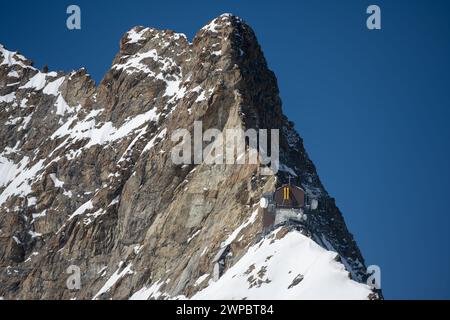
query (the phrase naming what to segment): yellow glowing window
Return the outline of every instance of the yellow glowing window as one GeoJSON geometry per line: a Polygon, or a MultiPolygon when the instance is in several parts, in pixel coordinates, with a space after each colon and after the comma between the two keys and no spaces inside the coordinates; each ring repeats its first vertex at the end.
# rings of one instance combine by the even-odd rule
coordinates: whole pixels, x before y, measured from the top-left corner
{"type": "Polygon", "coordinates": [[[289,187],[285,187],[284,189],[283,187],[283,196],[284,200],[289,200],[289,194],[290,192],[289,187]]]}

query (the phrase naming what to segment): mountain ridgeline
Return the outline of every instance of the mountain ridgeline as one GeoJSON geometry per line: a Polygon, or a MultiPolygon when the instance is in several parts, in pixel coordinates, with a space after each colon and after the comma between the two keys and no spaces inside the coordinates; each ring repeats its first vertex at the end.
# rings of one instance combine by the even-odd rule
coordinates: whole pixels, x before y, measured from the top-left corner
{"type": "Polygon", "coordinates": [[[51,72],[34,68],[32,61],[0,45],[0,297],[7,299],[234,299],[271,298],[288,299],[331,298],[367,299],[379,297],[364,283],[367,277],[364,260],[333,199],[325,190],[293,124],[283,115],[276,78],[268,66],[252,29],[238,17],[225,13],[201,29],[190,43],[184,35],[169,30],[135,27],[124,35],[112,66],[98,86],[83,69],[71,72],[51,72]],[[179,127],[192,131],[194,121],[202,121],[203,129],[216,128],[222,131],[231,128],[280,129],[280,169],[276,175],[262,175],[259,164],[238,165],[174,164],[170,153],[176,144],[170,136],[179,127]],[[290,180],[301,187],[309,198],[318,200],[318,209],[308,217],[307,231],[281,226],[263,234],[260,197],[290,180]]]}

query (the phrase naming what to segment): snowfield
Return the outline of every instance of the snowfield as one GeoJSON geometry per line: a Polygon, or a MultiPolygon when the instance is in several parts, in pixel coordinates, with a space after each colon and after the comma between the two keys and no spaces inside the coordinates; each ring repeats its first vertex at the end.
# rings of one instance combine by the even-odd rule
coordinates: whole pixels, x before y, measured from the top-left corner
{"type": "Polygon", "coordinates": [[[349,299],[354,300],[367,299],[372,292],[369,286],[354,281],[349,278],[349,274],[342,263],[336,261],[337,253],[326,250],[309,238],[298,232],[290,232],[280,239],[275,239],[282,229],[278,229],[268,237],[249,248],[248,252],[216,282],[210,281],[208,286],[194,295],[192,299],[206,300],[215,299],[273,299],[277,300],[286,299],[296,299],[309,300],[313,299],[328,300],[344,300],[349,299]]]}
{"type": "MultiPolygon", "coordinates": [[[[196,300],[336,300],[367,300],[372,291],[369,286],[350,279],[349,274],[342,263],[337,261],[338,254],[332,251],[328,251],[309,238],[296,231],[289,232],[284,235],[283,228],[279,228],[256,244],[250,247],[246,254],[242,257],[215,282],[211,278],[210,274],[204,274],[197,279],[194,286],[200,286],[207,282],[206,287],[196,293],[191,299],[196,300]]],[[[184,296],[172,296],[161,290],[165,281],[159,280],[150,286],[141,288],[130,297],[131,300],[168,299],[181,300],[189,299],[184,296]]],[[[116,273],[111,278],[117,278],[116,273]]]]}

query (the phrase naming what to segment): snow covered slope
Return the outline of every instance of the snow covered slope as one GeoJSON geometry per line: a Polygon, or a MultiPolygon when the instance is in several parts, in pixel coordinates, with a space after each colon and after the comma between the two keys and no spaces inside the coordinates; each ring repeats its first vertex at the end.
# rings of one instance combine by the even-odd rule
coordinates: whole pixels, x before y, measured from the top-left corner
{"type": "Polygon", "coordinates": [[[367,299],[372,292],[369,286],[351,280],[343,264],[336,260],[337,253],[326,250],[310,239],[298,232],[285,232],[281,227],[258,243],[249,248],[248,252],[216,282],[210,281],[207,287],[193,296],[193,299],[340,299],[367,299]]]}

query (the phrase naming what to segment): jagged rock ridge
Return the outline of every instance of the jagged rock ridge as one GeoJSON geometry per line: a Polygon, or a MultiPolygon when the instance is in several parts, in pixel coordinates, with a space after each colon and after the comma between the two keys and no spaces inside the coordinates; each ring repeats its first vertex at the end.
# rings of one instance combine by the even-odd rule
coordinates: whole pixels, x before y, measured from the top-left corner
{"type": "MultiPolygon", "coordinates": [[[[191,44],[184,35],[169,30],[135,27],[124,35],[111,68],[97,87],[84,69],[71,72],[42,72],[34,68],[31,61],[0,46],[0,231],[0,296],[9,299],[100,299],[209,297],[205,294],[212,283],[211,275],[215,257],[225,245],[229,245],[224,278],[258,241],[261,234],[260,217],[255,210],[262,193],[272,190],[293,175],[311,197],[319,198],[319,212],[311,221],[313,240],[326,249],[336,252],[354,280],[361,282],[365,279],[364,260],[332,198],[327,194],[291,122],[283,115],[275,75],[269,70],[254,33],[240,18],[226,14],[215,19],[199,31],[191,44]],[[259,165],[173,165],[170,154],[174,144],[169,135],[179,127],[191,130],[195,120],[203,121],[204,128],[273,128],[281,131],[281,171],[275,176],[261,176],[259,165]],[[79,266],[82,273],[80,290],[68,291],[66,269],[71,265],[79,266]]],[[[269,236],[280,242],[290,232],[278,230],[269,236]]],[[[358,285],[358,297],[367,298],[371,291],[364,285],[358,285]]],[[[292,279],[285,278],[295,287],[301,282],[299,272],[292,271],[292,279]]],[[[260,288],[265,286],[254,278],[242,284],[260,288]]],[[[296,298],[286,286],[286,294],[278,293],[277,297],[296,298]]],[[[298,246],[311,240],[297,233],[298,246]]],[[[265,278],[266,283],[277,281],[265,278]]]]}

